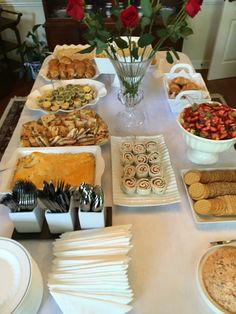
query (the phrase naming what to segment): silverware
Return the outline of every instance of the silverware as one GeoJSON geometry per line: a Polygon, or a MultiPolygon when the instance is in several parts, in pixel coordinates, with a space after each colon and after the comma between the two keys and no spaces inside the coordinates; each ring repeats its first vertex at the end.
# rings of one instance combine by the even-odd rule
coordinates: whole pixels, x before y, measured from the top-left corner
{"type": "Polygon", "coordinates": [[[229,244],[233,242],[236,242],[236,239],[233,239],[229,240],[223,240],[213,241],[209,243],[213,246],[216,245],[220,245],[229,244]]]}

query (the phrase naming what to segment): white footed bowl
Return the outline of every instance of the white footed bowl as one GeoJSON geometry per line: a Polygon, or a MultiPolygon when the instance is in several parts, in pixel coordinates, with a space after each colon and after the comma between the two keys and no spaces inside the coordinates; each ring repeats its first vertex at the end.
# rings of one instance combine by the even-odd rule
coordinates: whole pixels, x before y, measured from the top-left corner
{"type": "Polygon", "coordinates": [[[229,139],[223,140],[213,140],[204,138],[193,134],[184,129],[180,122],[180,113],[177,117],[177,122],[181,130],[186,143],[188,147],[187,151],[187,155],[190,161],[194,163],[203,165],[212,164],[218,161],[218,154],[222,152],[226,151],[236,142],[236,138],[229,139]]]}

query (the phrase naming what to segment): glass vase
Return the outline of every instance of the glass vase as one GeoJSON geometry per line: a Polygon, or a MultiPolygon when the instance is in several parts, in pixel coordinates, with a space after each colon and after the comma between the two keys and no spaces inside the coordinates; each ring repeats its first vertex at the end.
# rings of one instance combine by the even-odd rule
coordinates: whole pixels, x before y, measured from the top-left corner
{"type": "Polygon", "coordinates": [[[136,106],[142,101],[144,97],[144,92],[141,84],[144,76],[150,64],[151,60],[152,59],[148,58],[143,60],[133,60],[131,61],[130,57],[123,57],[117,56],[116,59],[110,57],[110,61],[111,61],[118,77],[120,84],[120,89],[118,93],[118,98],[120,102],[124,105],[124,110],[118,113],[116,117],[116,123],[115,130],[121,133],[135,134],[140,128],[144,126],[145,116],[141,109],[136,106]]]}

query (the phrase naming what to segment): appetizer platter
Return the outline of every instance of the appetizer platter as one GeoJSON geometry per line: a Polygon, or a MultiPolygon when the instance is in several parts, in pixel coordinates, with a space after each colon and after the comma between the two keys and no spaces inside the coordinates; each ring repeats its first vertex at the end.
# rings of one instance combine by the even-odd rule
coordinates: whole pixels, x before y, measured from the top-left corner
{"type": "Polygon", "coordinates": [[[181,175],[188,199],[193,216],[195,222],[199,224],[204,223],[213,223],[236,222],[236,198],[236,168],[228,168],[207,168],[185,169],[181,170],[181,175]]]}
{"type": "MultiPolygon", "coordinates": [[[[154,136],[121,137],[111,137],[112,170],[113,198],[113,204],[127,206],[153,206],[176,203],[180,201],[180,198],[175,178],[175,175],[170,160],[169,153],[162,135],[158,135],[154,136]],[[145,158],[143,155],[147,152],[149,163],[142,162],[140,161],[141,166],[139,165],[135,167],[138,172],[142,172],[139,177],[135,172],[134,176],[137,180],[141,179],[142,182],[139,182],[140,189],[137,189],[137,182],[134,184],[136,185],[135,192],[132,188],[133,182],[132,176],[130,180],[129,174],[134,167],[125,167],[126,160],[129,160],[129,154],[124,154],[121,161],[122,148],[125,146],[124,143],[136,143],[135,148],[137,148],[137,152],[130,155],[136,155],[136,157],[145,158]],[[142,143],[146,143],[147,148],[148,143],[157,143],[159,154],[155,152],[148,153],[146,147],[145,153],[139,150],[143,147],[142,143]],[[160,153],[161,157],[161,167],[158,166],[156,161],[160,153]],[[156,192],[151,191],[151,180],[155,186],[156,184],[156,192]],[[127,179],[125,183],[126,189],[124,186],[123,181],[127,175],[127,179]],[[152,176],[151,172],[157,172],[152,176]],[[150,166],[152,163],[155,167],[150,166]],[[145,170],[143,166],[149,170],[145,170]],[[148,172],[146,176],[145,172],[148,172]]],[[[134,163],[132,161],[130,166],[134,163]]]]}
{"type": "Polygon", "coordinates": [[[37,120],[27,122],[22,125],[22,128],[20,140],[20,145],[23,147],[36,147],[59,146],[76,146],[99,145],[105,144],[109,138],[109,133],[107,124],[103,120],[93,109],[82,109],[80,110],[62,114],[47,114],[42,116],[37,120]]]}
{"type": "MultiPolygon", "coordinates": [[[[35,171],[42,174],[41,177],[45,174],[44,180],[49,175],[50,179],[57,180],[57,176],[61,179],[61,172],[63,169],[65,177],[69,172],[73,174],[71,178],[75,178],[84,172],[88,172],[91,167],[94,168],[94,172],[93,176],[94,180],[93,185],[101,185],[101,179],[105,166],[104,160],[101,154],[101,148],[98,146],[84,146],[80,147],[68,146],[66,147],[46,147],[24,148],[18,148],[14,153],[10,161],[2,167],[6,169],[4,173],[4,180],[1,180],[0,185],[0,193],[10,192],[14,178],[18,177],[23,179],[26,176],[32,176],[31,170],[35,171]],[[57,163],[57,159],[61,157],[62,159],[67,160],[67,158],[72,158],[72,163],[60,161],[63,165],[60,171],[54,171],[54,167],[57,163]],[[81,161],[91,159],[90,156],[93,156],[93,161],[85,166],[79,163],[78,154],[82,154],[81,161]],[[47,162],[47,167],[45,170],[45,164],[47,162]],[[19,172],[16,172],[17,168],[19,172]]],[[[84,181],[83,178],[80,180],[84,181]]]]}
{"type": "Polygon", "coordinates": [[[61,81],[54,84],[49,84],[45,85],[29,94],[26,101],[26,105],[29,109],[33,110],[37,110],[45,112],[68,112],[72,111],[76,109],[78,110],[84,108],[88,106],[95,106],[98,101],[100,97],[104,97],[107,93],[107,91],[104,84],[100,82],[94,80],[84,79],[76,80],[61,81]]]}
{"type": "Polygon", "coordinates": [[[203,255],[200,260],[198,264],[197,275],[197,279],[198,287],[202,297],[209,307],[214,313],[221,314],[227,314],[235,312],[235,298],[232,291],[235,291],[235,274],[236,252],[236,246],[232,244],[226,245],[215,246],[208,249],[203,255]]]}

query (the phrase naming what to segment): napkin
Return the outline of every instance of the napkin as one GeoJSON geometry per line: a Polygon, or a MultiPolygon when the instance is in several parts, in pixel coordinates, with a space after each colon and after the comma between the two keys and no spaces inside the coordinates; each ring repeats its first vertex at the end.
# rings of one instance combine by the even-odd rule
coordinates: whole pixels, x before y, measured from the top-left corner
{"type": "Polygon", "coordinates": [[[114,314],[119,313],[127,313],[132,308],[129,304],[133,298],[133,292],[130,286],[128,278],[128,268],[130,260],[128,254],[132,246],[131,242],[132,236],[131,229],[131,225],[123,225],[97,229],[69,232],[62,234],[60,238],[54,241],[53,246],[53,253],[54,257],[52,265],[52,270],[48,277],[48,284],[49,290],[61,309],[63,313],[77,313],[90,314],[110,313],[114,314]]]}
{"type": "Polygon", "coordinates": [[[70,293],[65,293],[51,292],[61,309],[64,314],[76,314],[80,313],[87,314],[102,314],[106,313],[119,314],[123,314],[128,312],[131,310],[131,306],[115,302],[109,301],[99,300],[98,298],[82,297],[78,295],[68,294],[70,293]]]}

